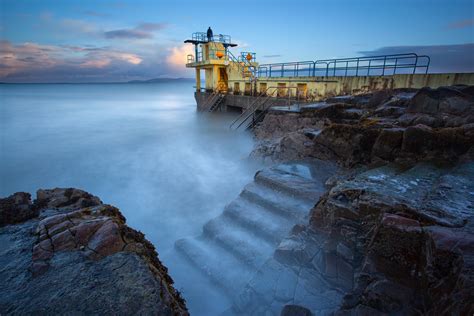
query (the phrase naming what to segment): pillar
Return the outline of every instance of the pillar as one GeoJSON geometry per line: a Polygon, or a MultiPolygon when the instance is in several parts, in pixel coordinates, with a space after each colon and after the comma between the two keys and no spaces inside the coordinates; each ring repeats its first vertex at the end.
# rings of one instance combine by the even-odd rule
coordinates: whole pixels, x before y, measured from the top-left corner
{"type": "Polygon", "coordinates": [[[214,65],[212,71],[213,71],[212,74],[213,89],[214,91],[216,90],[218,86],[218,81],[219,77],[218,68],[219,70],[218,66],[214,65]]]}
{"type": "Polygon", "coordinates": [[[200,92],[201,88],[201,82],[200,73],[200,69],[196,67],[195,69],[196,71],[196,91],[199,92],[200,92]]]}

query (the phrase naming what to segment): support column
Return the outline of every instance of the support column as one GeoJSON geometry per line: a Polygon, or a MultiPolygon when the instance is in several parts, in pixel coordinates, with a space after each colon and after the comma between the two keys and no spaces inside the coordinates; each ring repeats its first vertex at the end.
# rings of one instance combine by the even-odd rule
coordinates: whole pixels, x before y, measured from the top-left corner
{"type": "Polygon", "coordinates": [[[200,69],[196,67],[195,69],[196,71],[196,91],[199,92],[200,92],[201,88],[201,82],[200,73],[200,69]]]}
{"type": "Polygon", "coordinates": [[[219,77],[218,70],[219,69],[218,66],[214,65],[212,71],[213,71],[212,76],[213,76],[212,80],[213,84],[213,89],[214,91],[217,90],[218,86],[218,81],[219,77]]]}

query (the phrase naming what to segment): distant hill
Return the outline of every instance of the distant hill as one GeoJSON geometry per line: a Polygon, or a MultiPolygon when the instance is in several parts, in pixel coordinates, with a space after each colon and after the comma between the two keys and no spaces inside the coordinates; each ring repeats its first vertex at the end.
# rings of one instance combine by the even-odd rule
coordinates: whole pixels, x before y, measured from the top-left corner
{"type": "Polygon", "coordinates": [[[192,78],[153,78],[155,79],[141,80],[132,80],[127,82],[130,83],[160,83],[167,82],[186,81],[194,81],[194,79],[192,78]]]}

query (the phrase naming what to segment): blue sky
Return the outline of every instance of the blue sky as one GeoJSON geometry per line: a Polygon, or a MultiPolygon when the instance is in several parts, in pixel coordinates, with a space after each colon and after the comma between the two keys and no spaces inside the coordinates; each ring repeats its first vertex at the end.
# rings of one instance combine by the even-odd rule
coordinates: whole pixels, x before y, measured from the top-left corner
{"type": "Polygon", "coordinates": [[[239,1],[167,1],[123,0],[119,1],[61,0],[0,0],[0,82],[79,82],[122,81],[163,77],[193,77],[193,72],[184,68],[185,55],[193,50],[182,42],[196,31],[204,31],[211,25],[215,33],[229,34],[240,47],[234,48],[256,52],[259,62],[277,62],[359,56],[384,53],[413,52],[432,55],[432,71],[474,71],[474,0],[468,0],[405,0],[351,1],[347,0],[239,1]]]}

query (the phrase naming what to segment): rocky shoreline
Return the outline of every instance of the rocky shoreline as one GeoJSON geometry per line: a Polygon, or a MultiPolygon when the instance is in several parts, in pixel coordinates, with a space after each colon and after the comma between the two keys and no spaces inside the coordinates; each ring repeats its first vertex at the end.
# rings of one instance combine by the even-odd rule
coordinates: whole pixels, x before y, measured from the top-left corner
{"type": "MultiPolygon", "coordinates": [[[[315,104],[272,109],[254,131],[259,144],[250,156],[273,163],[272,167],[259,171],[236,199],[227,205],[220,215],[204,224],[202,235],[177,240],[176,247],[196,267],[227,293],[233,304],[224,315],[407,315],[417,314],[440,315],[472,315],[474,311],[474,86],[454,86],[435,89],[377,91],[373,93],[331,98],[315,104]]],[[[141,233],[127,226],[124,218],[117,208],[102,203],[99,198],[79,189],[38,190],[34,202],[29,193],[16,193],[0,202],[0,314],[133,314],[188,315],[186,305],[153,246],[141,233]]]]}
{"type": "Polygon", "coordinates": [[[272,110],[256,130],[256,137],[260,142],[251,156],[274,162],[291,161],[304,158],[313,158],[336,161],[345,169],[345,173],[335,176],[327,182],[328,190],[319,200],[311,211],[308,224],[294,227],[291,233],[276,249],[273,258],[262,267],[235,302],[234,309],[243,314],[260,314],[269,310],[274,316],[285,302],[307,308],[307,313],[342,315],[390,314],[471,315],[474,311],[474,86],[455,86],[436,89],[382,91],[361,95],[331,98],[323,102],[307,106],[288,108],[283,107],[272,110]],[[277,288],[281,279],[287,279],[286,286],[290,295],[283,296],[270,290],[277,288]]]}
{"type": "Polygon", "coordinates": [[[168,274],[167,269],[159,260],[154,246],[139,232],[127,226],[124,217],[117,208],[102,203],[99,198],[81,190],[56,188],[52,190],[38,190],[36,199],[32,202],[29,193],[16,193],[6,199],[0,199],[0,281],[0,314],[112,314],[117,315],[140,314],[171,315],[188,315],[185,301],[173,287],[173,281],[168,274]]]}

